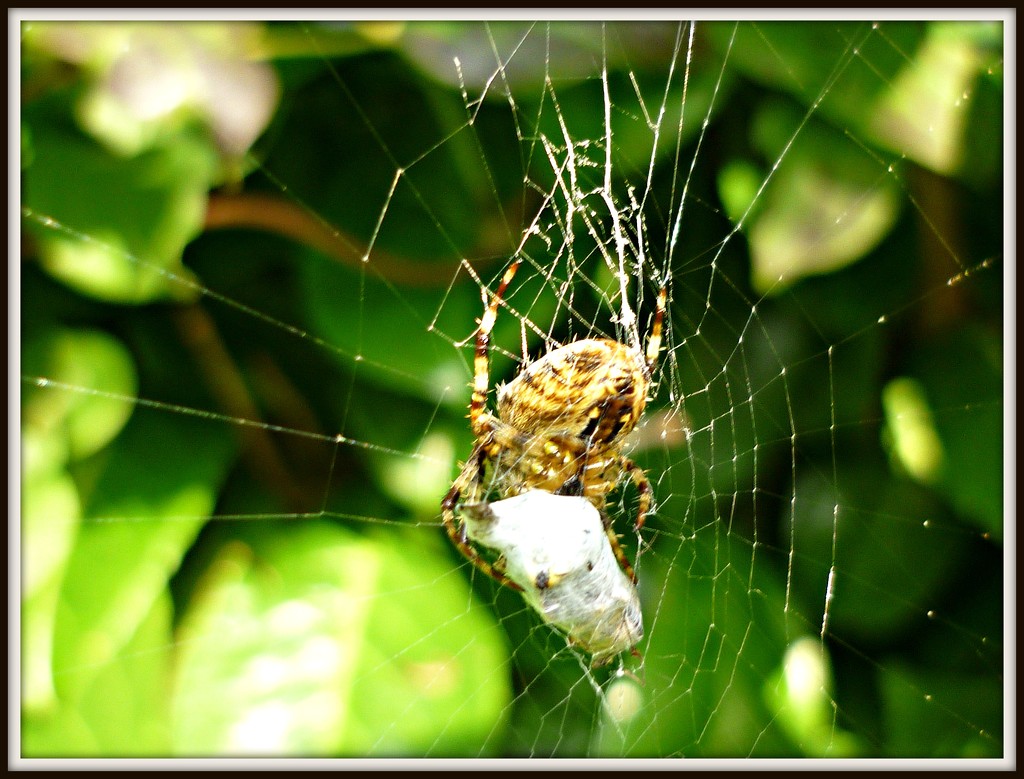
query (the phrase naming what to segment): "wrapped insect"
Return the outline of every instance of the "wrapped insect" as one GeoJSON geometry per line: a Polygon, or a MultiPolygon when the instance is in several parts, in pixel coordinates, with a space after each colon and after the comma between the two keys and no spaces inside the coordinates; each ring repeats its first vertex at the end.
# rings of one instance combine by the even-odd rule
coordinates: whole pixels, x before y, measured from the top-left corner
{"type": "Polygon", "coordinates": [[[593,666],[605,665],[620,653],[633,649],[643,636],[642,616],[636,587],[614,554],[599,512],[586,497],[556,495],[540,490],[529,490],[517,496],[496,502],[462,505],[462,514],[468,538],[501,554],[502,573],[520,588],[525,599],[545,621],[565,633],[572,644],[591,654],[593,666]]]}

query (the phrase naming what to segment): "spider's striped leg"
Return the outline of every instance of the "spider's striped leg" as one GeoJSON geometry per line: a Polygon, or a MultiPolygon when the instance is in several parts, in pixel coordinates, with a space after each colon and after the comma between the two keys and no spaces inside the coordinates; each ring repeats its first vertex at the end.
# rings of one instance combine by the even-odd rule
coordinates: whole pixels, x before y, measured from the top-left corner
{"type": "Polygon", "coordinates": [[[639,506],[635,527],[637,531],[642,529],[651,504],[651,487],[644,471],[632,461],[623,456],[620,460],[620,468],[629,475],[637,488],[639,506]]]}
{"type": "Polygon", "coordinates": [[[667,304],[667,288],[663,286],[659,292],[656,307],[656,312],[649,337],[646,352],[646,369],[648,378],[653,377],[662,343],[663,320],[667,304]]]}
{"type": "Polygon", "coordinates": [[[475,492],[483,473],[485,455],[482,447],[477,447],[474,451],[441,504],[442,512],[442,521],[448,536],[455,547],[479,570],[502,585],[518,591],[523,589],[520,585],[506,576],[480,555],[467,539],[464,525],[458,521],[455,515],[455,508],[464,492],[475,492]]]}
{"type": "MultiPolygon", "coordinates": [[[[479,554],[476,550],[466,539],[464,530],[457,521],[453,509],[445,507],[442,513],[442,520],[449,537],[458,550],[478,569],[501,585],[506,586],[514,590],[521,591],[522,587],[497,569],[479,554]]],[[[457,492],[451,499],[452,507],[458,499],[457,492]]],[[[450,502],[446,497],[445,506],[450,502]]]]}
{"type": "Polygon", "coordinates": [[[615,533],[613,528],[609,519],[605,518],[605,523],[606,533],[612,549],[617,561],[622,569],[635,585],[638,581],[634,570],[619,541],[619,536],[615,533]]]}
{"type": "MultiPolygon", "coordinates": [[[[615,533],[611,519],[602,508],[605,494],[614,486],[614,482],[601,481],[597,482],[588,482],[584,474],[589,465],[584,465],[580,472],[564,483],[556,494],[581,495],[588,497],[601,513],[603,524],[613,552],[620,567],[635,585],[637,581],[636,574],[619,540],[619,535],[615,533]]],[[[630,475],[637,487],[640,507],[635,530],[640,530],[650,506],[650,488],[643,471],[626,457],[617,457],[619,468],[630,475]]],[[[602,471],[608,464],[608,460],[600,459],[589,466],[598,466],[602,471]]]]}
{"type": "MultiPolygon", "coordinates": [[[[635,525],[635,530],[639,531],[643,526],[646,516],[650,509],[651,497],[651,490],[650,485],[643,470],[629,459],[622,456],[620,460],[620,468],[628,474],[636,486],[638,494],[639,509],[635,525]]],[[[635,572],[619,541],[619,537],[614,531],[610,521],[606,519],[605,523],[606,531],[613,552],[621,568],[634,583],[638,581],[635,572]]]]}
{"type": "Polygon", "coordinates": [[[488,304],[486,290],[483,294],[485,309],[479,323],[475,346],[473,388],[469,413],[471,427],[475,436],[480,439],[490,431],[486,410],[486,402],[489,389],[489,357],[490,337],[496,321],[498,307],[508,286],[522,262],[517,260],[507,269],[494,295],[488,304]]]}

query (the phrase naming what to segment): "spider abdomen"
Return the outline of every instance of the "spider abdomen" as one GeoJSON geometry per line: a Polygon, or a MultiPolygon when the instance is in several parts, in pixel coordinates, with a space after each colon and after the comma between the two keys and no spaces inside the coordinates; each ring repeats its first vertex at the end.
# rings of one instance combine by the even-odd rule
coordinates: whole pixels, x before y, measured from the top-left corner
{"type": "Polygon", "coordinates": [[[616,447],[589,447],[578,438],[571,436],[539,436],[520,437],[517,447],[513,451],[505,450],[498,456],[494,471],[499,484],[499,493],[505,496],[517,495],[529,489],[539,489],[553,494],[580,495],[588,498],[598,509],[603,508],[604,497],[618,484],[620,474],[619,455],[616,447]]]}
{"type": "Polygon", "coordinates": [[[643,358],[633,347],[607,339],[585,339],[568,344],[527,365],[515,379],[498,391],[498,414],[502,422],[527,435],[536,436],[568,435],[586,441],[591,445],[609,445],[628,434],[635,426],[644,411],[649,383],[643,358]]]}

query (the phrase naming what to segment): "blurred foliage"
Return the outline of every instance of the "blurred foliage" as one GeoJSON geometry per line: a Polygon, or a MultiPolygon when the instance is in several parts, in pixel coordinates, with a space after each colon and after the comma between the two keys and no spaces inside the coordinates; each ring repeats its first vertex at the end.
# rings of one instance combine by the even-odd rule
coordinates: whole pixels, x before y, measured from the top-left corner
{"type": "MultiPolygon", "coordinates": [[[[22,754],[26,756],[382,755],[586,755],[987,757],[1003,755],[1002,26],[995,23],[775,23],[698,25],[686,80],[688,28],[656,23],[71,24],[23,23],[21,75],[22,227],[22,754]],[[652,415],[667,411],[666,437],[634,455],[651,472],[658,506],[638,569],[647,628],[641,686],[615,681],[617,705],[601,708],[573,653],[510,593],[471,579],[438,527],[437,506],[470,442],[465,419],[472,348],[457,348],[481,313],[480,287],[459,265],[464,260],[490,285],[514,252],[555,179],[547,154],[568,135],[596,186],[604,172],[604,88],[611,96],[617,195],[643,199],[651,267],[672,263],[672,311],[665,370],[652,415]]],[[[552,280],[522,272],[508,303],[563,341],[606,319],[616,283],[583,233],[567,261],[549,224],[521,247],[552,280]]],[[[492,379],[510,376],[523,339],[535,353],[543,342],[508,314],[496,326],[492,379]]]]}

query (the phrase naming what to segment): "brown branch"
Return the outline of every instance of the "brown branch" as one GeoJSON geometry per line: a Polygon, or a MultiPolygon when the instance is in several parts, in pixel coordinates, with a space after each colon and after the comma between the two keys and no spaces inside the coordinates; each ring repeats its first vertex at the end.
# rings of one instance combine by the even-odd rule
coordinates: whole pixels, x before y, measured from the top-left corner
{"type": "MultiPolygon", "coordinates": [[[[258,423],[262,421],[259,410],[252,398],[240,372],[220,337],[213,320],[200,305],[178,307],[171,317],[186,347],[193,356],[206,386],[223,412],[229,416],[258,423]]],[[[309,494],[296,481],[267,431],[255,426],[243,425],[238,428],[237,433],[243,444],[242,457],[253,474],[272,491],[283,496],[290,509],[299,512],[309,509],[309,494]]]]}
{"type": "Polygon", "coordinates": [[[209,198],[205,227],[209,230],[236,228],[251,228],[277,234],[319,251],[353,270],[369,269],[388,281],[407,286],[439,287],[448,285],[461,265],[461,260],[438,262],[423,262],[388,253],[375,248],[364,263],[365,247],[355,238],[333,227],[296,203],[278,197],[257,193],[226,194],[218,193],[209,198]]]}

